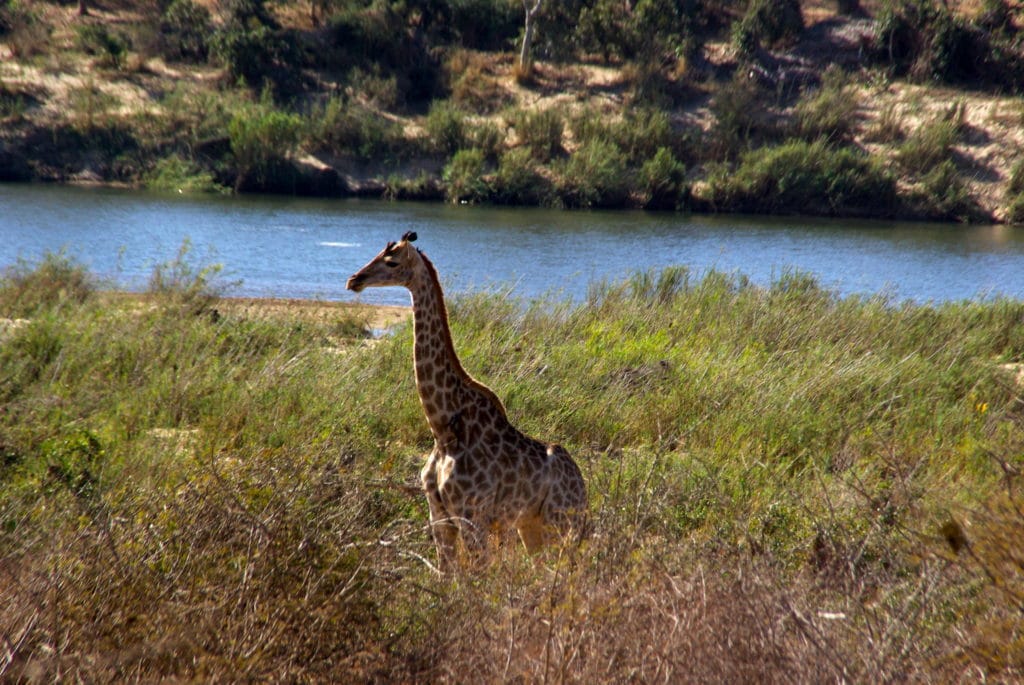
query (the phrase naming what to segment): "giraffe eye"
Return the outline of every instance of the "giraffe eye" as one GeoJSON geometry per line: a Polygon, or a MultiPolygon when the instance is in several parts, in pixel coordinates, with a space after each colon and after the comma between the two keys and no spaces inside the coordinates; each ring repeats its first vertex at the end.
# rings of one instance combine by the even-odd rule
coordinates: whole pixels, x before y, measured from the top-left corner
{"type": "Polygon", "coordinates": [[[392,268],[399,266],[398,262],[388,260],[383,263],[387,266],[387,267],[392,268]]]}

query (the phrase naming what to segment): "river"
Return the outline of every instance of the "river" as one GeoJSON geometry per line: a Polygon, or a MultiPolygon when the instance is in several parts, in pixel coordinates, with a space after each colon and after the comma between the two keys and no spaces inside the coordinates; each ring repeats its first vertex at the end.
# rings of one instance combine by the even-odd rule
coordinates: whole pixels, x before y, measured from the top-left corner
{"type": "MultiPolygon", "coordinates": [[[[227,295],[352,300],[358,297],[344,290],[345,279],[385,245],[410,229],[419,232],[418,246],[434,261],[449,292],[501,288],[522,299],[548,295],[581,299],[592,282],[620,280],[635,271],[684,264],[697,276],[711,270],[743,274],[764,286],[788,271],[807,272],[841,295],[885,293],[893,299],[930,303],[1002,295],[1024,299],[1024,229],[1019,227],[649,213],[636,211],[574,212],[529,208],[466,207],[424,203],[270,197],[170,196],[137,191],[42,185],[0,184],[0,268],[63,249],[113,286],[131,290],[144,289],[155,266],[173,259],[186,240],[190,246],[189,262],[197,266],[220,264],[227,295]]],[[[367,290],[357,298],[368,303],[408,304],[408,293],[395,288],[367,290]]]]}

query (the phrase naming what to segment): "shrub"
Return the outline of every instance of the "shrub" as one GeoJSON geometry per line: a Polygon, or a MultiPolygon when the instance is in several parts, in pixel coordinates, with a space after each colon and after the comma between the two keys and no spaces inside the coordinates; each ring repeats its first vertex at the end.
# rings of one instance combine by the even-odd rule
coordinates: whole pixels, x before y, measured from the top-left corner
{"type": "Polygon", "coordinates": [[[1024,224],[1024,192],[1011,197],[1006,209],[1006,221],[1015,224],[1024,224]]]}
{"type": "Polygon", "coordinates": [[[33,3],[8,1],[0,3],[0,34],[4,39],[14,57],[24,59],[47,51],[52,30],[49,24],[44,21],[39,11],[33,7],[33,3]]]}
{"type": "Polygon", "coordinates": [[[624,205],[628,195],[627,172],[627,161],[623,152],[613,143],[601,140],[593,140],[579,147],[559,169],[558,188],[559,195],[566,206],[587,208],[592,207],[611,207],[624,205]]]}
{"type": "Polygon", "coordinates": [[[497,160],[505,144],[505,134],[498,125],[490,121],[484,121],[469,128],[467,137],[469,145],[482,151],[489,160],[497,160]]]}
{"type": "Polygon", "coordinates": [[[798,0],[753,0],[749,3],[743,18],[733,26],[733,43],[742,54],[751,54],[760,47],[773,47],[794,42],[802,33],[804,26],[802,11],[798,0]]]}
{"type": "Polygon", "coordinates": [[[226,7],[227,19],[222,27],[213,35],[212,52],[226,68],[230,77],[235,81],[242,81],[250,87],[262,89],[267,81],[282,91],[296,88],[295,67],[299,59],[293,40],[286,40],[273,19],[265,9],[263,0],[231,0],[226,7]]]}
{"type": "Polygon", "coordinates": [[[386,110],[396,110],[404,103],[404,94],[400,91],[397,78],[394,74],[385,75],[378,65],[372,65],[370,71],[358,67],[351,70],[348,77],[348,87],[368,103],[386,110]]]}
{"type": "Polygon", "coordinates": [[[639,175],[639,188],[643,199],[642,204],[646,209],[677,209],[686,199],[690,191],[685,183],[685,166],[677,160],[669,149],[663,147],[658,150],[653,157],[643,163],[639,175]]]}
{"type": "Polygon", "coordinates": [[[95,279],[82,264],[62,251],[57,253],[47,252],[39,263],[33,263],[19,259],[15,264],[6,268],[0,281],[0,316],[13,318],[32,317],[44,309],[50,309],[65,303],[80,304],[92,297],[96,290],[97,284],[95,279]]]}
{"type": "Polygon", "coordinates": [[[799,101],[794,109],[796,134],[806,140],[811,141],[822,138],[838,142],[849,140],[856,126],[857,97],[853,89],[848,85],[846,76],[839,69],[831,68],[826,71],[822,86],[814,93],[806,96],[799,101]]]}
{"type": "Polygon", "coordinates": [[[775,128],[770,119],[770,113],[766,105],[767,95],[757,84],[738,70],[730,82],[720,87],[711,100],[710,109],[715,118],[711,133],[711,137],[714,149],[711,156],[720,156],[733,157],[750,146],[752,141],[771,137],[775,135],[775,128]]]}
{"type": "Polygon", "coordinates": [[[896,0],[883,7],[877,18],[876,41],[873,52],[877,60],[885,64],[898,76],[907,75],[918,81],[934,80],[948,83],[961,82],[975,85],[987,85],[1016,90],[1024,73],[1024,61],[1011,35],[993,26],[999,26],[1001,11],[977,13],[974,24],[936,0],[896,0]]]}
{"type": "Polygon", "coordinates": [[[243,81],[250,86],[262,87],[265,80],[271,79],[271,71],[278,54],[284,51],[284,45],[267,26],[259,25],[250,27],[233,25],[219,30],[214,37],[213,52],[226,68],[230,77],[235,81],[243,81]]]}
{"type": "Polygon", "coordinates": [[[601,111],[585,108],[573,116],[570,123],[574,141],[578,146],[594,140],[602,140],[615,143],[626,155],[630,165],[638,165],[651,158],[662,148],[667,148],[678,158],[693,153],[693,135],[697,128],[680,130],[672,123],[670,113],[655,108],[641,107],[627,109],[622,118],[608,121],[601,111]]]}
{"type": "Polygon", "coordinates": [[[879,116],[872,126],[865,132],[865,139],[872,142],[887,143],[894,143],[904,139],[904,133],[901,121],[901,117],[895,103],[890,103],[882,109],[879,116]]]}
{"type": "Polygon", "coordinates": [[[606,63],[613,58],[631,58],[635,56],[638,41],[629,20],[631,12],[625,4],[611,0],[598,0],[580,7],[575,33],[575,41],[582,51],[601,56],[606,63]]]}
{"type": "Polygon", "coordinates": [[[351,155],[365,160],[394,156],[402,153],[405,145],[404,135],[400,125],[359,104],[347,104],[340,97],[333,97],[311,110],[307,127],[309,144],[312,148],[338,155],[351,155]]]}
{"type": "Polygon", "coordinates": [[[552,109],[545,110],[519,110],[515,113],[513,125],[520,142],[529,148],[536,159],[543,162],[549,161],[562,151],[562,141],[564,130],[564,119],[560,113],[552,109]]]}
{"type": "Polygon", "coordinates": [[[551,200],[552,190],[550,181],[538,171],[536,160],[527,148],[515,148],[504,153],[501,157],[496,171],[490,183],[491,189],[490,197],[491,201],[498,204],[529,205],[547,204],[551,200]]]}
{"type": "Polygon", "coordinates": [[[90,24],[78,25],[76,33],[79,48],[91,55],[95,55],[99,65],[117,68],[121,68],[129,46],[127,41],[123,35],[110,31],[104,24],[90,24]]]}
{"type": "Polygon", "coordinates": [[[959,172],[954,162],[949,159],[944,159],[920,177],[921,193],[915,197],[919,212],[933,219],[966,221],[976,217],[978,213],[977,205],[971,196],[969,187],[959,172]]]}
{"type": "Polygon", "coordinates": [[[482,114],[492,113],[510,104],[514,99],[500,84],[497,78],[489,72],[489,63],[493,56],[473,52],[463,49],[454,49],[449,53],[444,66],[451,93],[451,100],[461,107],[482,114]]]}
{"type": "Polygon", "coordinates": [[[119,105],[119,101],[117,97],[101,89],[91,75],[82,86],[74,89],[69,93],[72,109],[69,113],[77,128],[84,131],[90,131],[110,124],[113,119],[110,112],[119,105]]]}
{"type": "Polygon", "coordinates": [[[446,196],[452,203],[475,203],[485,199],[487,192],[487,187],[484,179],[485,165],[486,161],[482,152],[475,149],[457,151],[443,170],[443,178],[446,184],[446,196]]]}
{"type": "Polygon", "coordinates": [[[637,164],[654,156],[660,149],[665,148],[675,151],[679,146],[679,137],[673,129],[669,116],[665,111],[648,108],[630,109],[622,120],[611,127],[612,139],[625,154],[630,163],[637,164]]]}
{"type": "Polygon", "coordinates": [[[508,48],[509,43],[517,38],[522,22],[522,3],[509,0],[452,0],[447,4],[450,13],[449,24],[456,37],[455,42],[462,47],[477,50],[495,51],[508,48]]]}
{"type": "Polygon", "coordinates": [[[711,202],[720,210],[748,212],[834,214],[841,211],[868,214],[884,213],[895,200],[895,182],[876,161],[850,148],[832,149],[822,141],[808,142],[794,140],[779,146],[763,148],[744,154],[737,169],[717,172],[708,179],[711,202]]]}
{"type": "Polygon", "coordinates": [[[938,118],[921,126],[908,137],[897,149],[896,158],[899,163],[907,172],[918,175],[927,173],[940,164],[950,159],[954,145],[959,137],[957,122],[942,118],[938,118]]]}
{"type": "Polygon", "coordinates": [[[433,151],[450,157],[466,145],[466,124],[464,114],[449,101],[439,101],[432,104],[426,119],[425,126],[430,144],[433,151]]]}
{"type": "Polygon", "coordinates": [[[421,8],[417,6],[407,6],[396,3],[374,3],[367,7],[355,3],[347,4],[331,18],[328,31],[330,43],[330,55],[321,59],[334,68],[360,68],[383,77],[393,75],[396,80],[396,90],[403,102],[412,103],[426,101],[436,97],[442,88],[441,68],[436,55],[428,50],[429,44],[407,28],[415,22],[425,21],[421,8]]]}
{"type": "Polygon", "coordinates": [[[269,91],[265,91],[261,102],[237,112],[228,124],[228,132],[232,154],[238,169],[239,177],[236,187],[252,182],[259,186],[278,187],[280,179],[274,179],[277,172],[282,171],[285,159],[295,148],[299,141],[303,125],[302,119],[298,115],[275,109],[270,101],[269,91]]]}
{"type": "Polygon", "coordinates": [[[205,61],[209,54],[209,37],[211,30],[211,16],[209,10],[204,6],[196,4],[193,0],[173,0],[163,14],[160,24],[164,56],[173,59],[205,61]]]}
{"type": "Polygon", "coordinates": [[[614,0],[598,0],[584,5],[579,10],[573,33],[573,41],[581,52],[601,55],[606,62],[616,57],[641,62],[659,62],[666,55],[688,56],[694,54],[700,46],[701,33],[698,29],[706,17],[706,9],[702,3],[673,0],[639,0],[630,6],[614,0]]]}
{"type": "Polygon", "coordinates": [[[1011,169],[1007,192],[1015,194],[1024,193],[1024,157],[1015,162],[1011,169]]]}
{"type": "Polygon", "coordinates": [[[183,193],[196,193],[219,192],[226,190],[216,182],[212,174],[198,166],[195,162],[188,160],[176,155],[172,155],[158,161],[150,172],[145,176],[143,180],[147,188],[161,191],[183,193]]]}

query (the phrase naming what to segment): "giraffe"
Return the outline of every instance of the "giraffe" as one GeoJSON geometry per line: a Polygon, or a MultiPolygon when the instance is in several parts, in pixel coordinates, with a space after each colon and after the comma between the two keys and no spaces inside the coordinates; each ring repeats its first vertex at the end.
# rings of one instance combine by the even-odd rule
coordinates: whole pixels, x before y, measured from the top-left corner
{"type": "Polygon", "coordinates": [[[559,445],[544,443],[523,434],[510,423],[503,403],[492,390],[469,375],[459,361],[453,345],[443,293],[436,270],[423,252],[412,246],[416,232],[406,232],[398,243],[391,242],[373,259],[347,281],[347,288],[358,293],[368,287],[404,286],[411,292],[414,318],[414,370],[418,395],[435,443],[419,476],[428,501],[432,535],[438,554],[438,568],[442,573],[454,570],[458,540],[478,563],[487,556],[490,533],[515,529],[530,554],[573,531],[581,535],[587,507],[586,487],[580,470],[567,451],[559,445]]]}

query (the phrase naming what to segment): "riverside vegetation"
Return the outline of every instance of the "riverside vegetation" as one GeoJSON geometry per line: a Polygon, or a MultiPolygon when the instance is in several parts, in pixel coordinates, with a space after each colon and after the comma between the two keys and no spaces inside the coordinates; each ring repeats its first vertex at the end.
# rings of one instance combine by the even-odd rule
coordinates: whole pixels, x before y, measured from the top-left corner
{"type": "Polygon", "coordinates": [[[255,0],[90,1],[83,17],[69,3],[2,0],[0,9],[0,179],[124,183],[171,191],[281,192],[335,196],[350,194],[487,203],[903,217],[971,221],[1024,221],[1020,84],[1024,82],[1020,8],[1005,0],[946,2],[935,0],[747,0],[657,0],[538,3],[529,60],[520,62],[524,9],[517,0],[318,0],[296,3],[255,0]]]}
{"type": "Polygon", "coordinates": [[[766,288],[717,272],[696,276],[679,267],[594,287],[585,302],[517,302],[499,294],[467,294],[451,301],[452,332],[467,367],[493,387],[526,431],[556,435],[577,457],[589,485],[594,532],[581,546],[552,551],[533,562],[514,544],[480,573],[439,579],[428,566],[432,554],[425,503],[414,482],[431,438],[423,423],[410,370],[411,326],[372,342],[352,315],[309,321],[287,308],[270,317],[239,313],[217,296],[216,269],[194,267],[184,255],[155,271],[149,292],[134,298],[103,292],[83,268],[59,254],[8,268],[0,283],[0,675],[15,681],[160,679],[332,681],[697,681],[762,682],[1015,681],[1024,677],[1022,456],[1024,452],[1024,302],[1000,299],[927,306],[830,294],[805,275],[787,272],[766,288]]]}

